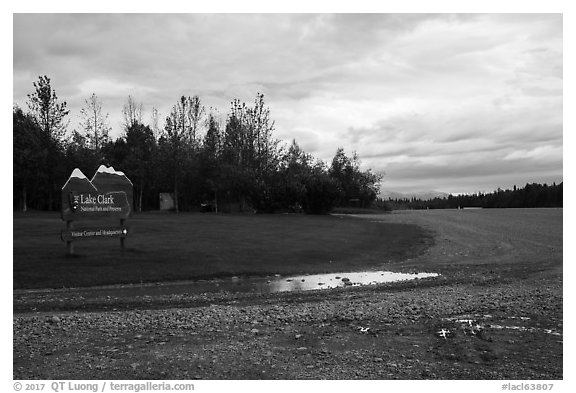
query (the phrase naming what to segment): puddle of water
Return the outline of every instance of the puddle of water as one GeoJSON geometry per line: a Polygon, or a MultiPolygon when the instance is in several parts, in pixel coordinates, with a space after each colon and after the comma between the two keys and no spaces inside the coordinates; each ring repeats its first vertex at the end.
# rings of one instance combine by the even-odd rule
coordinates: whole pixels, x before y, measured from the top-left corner
{"type": "MultiPolygon", "coordinates": [[[[163,295],[180,295],[210,293],[220,292],[265,294],[281,292],[318,290],[342,287],[352,287],[417,279],[440,276],[436,273],[398,273],[386,271],[370,272],[337,273],[295,276],[284,276],[276,275],[272,277],[254,277],[244,278],[234,277],[227,279],[187,281],[151,284],[134,284],[119,286],[80,288],[73,290],[76,294],[86,299],[95,298],[104,296],[112,298],[119,297],[141,296],[145,298],[163,295]]],[[[58,293],[63,290],[53,290],[58,293]]]]}
{"type": "Polygon", "coordinates": [[[374,285],[374,284],[396,282],[438,276],[438,273],[398,273],[386,271],[378,271],[376,272],[331,273],[329,274],[322,274],[276,278],[272,280],[268,280],[264,283],[257,283],[253,291],[260,293],[271,293],[293,291],[304,291],[326,289],[351,286],[374,285]]]}

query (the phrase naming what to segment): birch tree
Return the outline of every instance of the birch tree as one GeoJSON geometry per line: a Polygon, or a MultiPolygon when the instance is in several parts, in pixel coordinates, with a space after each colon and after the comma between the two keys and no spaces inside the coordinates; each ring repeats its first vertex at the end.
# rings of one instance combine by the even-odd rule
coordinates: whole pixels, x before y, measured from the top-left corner
{"type": "Polygon", "coordinates": [[[126,102],[123,107],[122,112],[124,119],[123,127],[125,133],[132,127],[142,123],[143,104],[136,102],[134,98],[130,95],[129,95],[126,102]]]}
{"type": "Polygon", "coordinates": [[[94,92],[89,98],[85,99],[85,105],[80,112],[81,120],[80,124],[84,131],[90,148],[96,151],[100,149],[102,145],[108,142],[108,134],[111,129],[108,125],[108,113],[103,114],[102,109],[102,104],[94,92]]]}

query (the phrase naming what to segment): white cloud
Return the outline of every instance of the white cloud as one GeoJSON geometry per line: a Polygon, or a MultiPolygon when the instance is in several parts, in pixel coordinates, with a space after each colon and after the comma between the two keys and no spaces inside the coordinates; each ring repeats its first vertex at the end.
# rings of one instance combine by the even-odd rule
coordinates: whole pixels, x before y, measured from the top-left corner
{"type": "Polygon", "coordinates": [[[523,160],[527,159],[532,160],[536,162],[541,162],[556,161],[563,156],[562,146],[545,145],[546,146],[539,146],[535,148],[528,150],[517,150],[513,151],[506,155],[503,159],[506,160],[523,160]]]}
{"type": "Polygon", "coordinates": [[[147,95],[151,95],[155,93],[155,89],[145,86],[139,86],[133,83],[129,83],[117,80],[107,79],[88,79],[81,82],[78,87],[80,97],[88,96],[95,92],[101,92],[107,96],[119,96],[124,97],[134,93],[142,96],[147,95]]]}
{"type": "Polygon", "coordinates": [[[17,14],[14,18],[14,71],[13,100],[23,106],[38,75],[49,75],[60,98],[67,100],[72,113],[78,113],[85,98],[95,92],[102,100],[114,132],[118,136],[122,105],[129,93],[142,102],[147,113],[156,106],[165,116],[180,96],[198,94],[207,106],[217,107],[224,115],[234,97],[251,104],[257,92],[263,92],[276,122],[276,136],[288,142],[295,138],[306,151],[328,161],[340,145],[348,152],[356,150],[366,166],[387,171],[386,186],[430,188],[435,179],[442,179],[444,191],[472,189],[475,181],[495,187],[514,183],[520,178],[562,180],[562,55],[562,16],[558,14],[478,14],[456,15],[428,14],[208,14],[187,15],[171,14],[92,15],[88,14],[17,14]]]}

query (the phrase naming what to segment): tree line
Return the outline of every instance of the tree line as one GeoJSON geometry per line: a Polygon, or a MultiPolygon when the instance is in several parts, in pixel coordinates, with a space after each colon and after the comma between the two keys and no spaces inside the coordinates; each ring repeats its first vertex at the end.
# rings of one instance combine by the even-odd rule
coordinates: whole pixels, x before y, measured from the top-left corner
{"type": "Polygon", "coordinates": [[[80,129],[69,130],[67,102],[59,100],[48,76],[41,76],[33,85],[34,91],[28,95],[27,112],[15,105],[13,110],[13,209],[60,210],[60,189],[74,168],[79,168],[90,177],[101,164],[123,171],[134,184],[134,207],[137,212],[159,209],[159,194],[164,191],[173,194],[175,211],[195,211],[201,208],[220,211],[295,212],[323,214],[338,206],[354,205],[366,208],[376,201],[382,175],[360,169],[360,159],[354,151],[349,157],[340,147],[329,164],[303,151],[295,139],[288,145],[274,138],[274,124],[262,93],[258,93],[252,106],[234,99],[225,120],[214,108],[207,109],[198,96],[178,98],[162,124],[157,110],[153,108],[151,120],[147,125],[143,120],[143,105],[130,96],[122,108],[123,126],[122,135],[113,140],[109,135],[108,114],[103,113],[102,103],[95,93],[87,98],[80,113],[80,129]]]}
{"type": "Polygon", "coordinates": [[[379,200],[375,203],[379,205],[383,204],[388,205],[388,208],[396,210],[403,209],[453,209],[470,207],[481,208],[525,208],[548,207],[563,207],[563,181],[559,184],[553,183],[552,185],[533,183],[527,183],[524,187],[519,188],[514,185],[512,189],[503,190],[499,188],[491,193],[478,193],[467,195],[451,195],[442,198],[438,197],[428,200],[424,200],[416,198],[392,199],[390,198],[386,201],[379,200]]]}

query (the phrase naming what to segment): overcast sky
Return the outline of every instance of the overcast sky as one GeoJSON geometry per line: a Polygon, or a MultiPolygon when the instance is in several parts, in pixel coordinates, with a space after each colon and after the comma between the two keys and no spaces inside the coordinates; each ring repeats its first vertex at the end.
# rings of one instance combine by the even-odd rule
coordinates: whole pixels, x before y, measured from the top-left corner
{"type": "Polygon", "coordinates": [[[153,106],[165,117],[181,95],[198,95],[207,107],[215,107],[226,117],[232,98],[252,104],[257,92],[263,93],[276,125],[275,137],[288,142],[295,138],[305,151],[328,162],[338,147],[358,152],[365,168],[384,173],[383,190],[406,191],[436,190],[453,193],[487,191],[533,182],[550,183],[563,181],[563,141],[562,102],[563,87],[562,16],[558,14],[203,14],[96,15],[92,14],[15,14],[13,20],[13,102],[26,110],[26,95],[33,92],[33,83],[41,75],[49,76],[59,98],[69,103],[71,128],[76,127],[84,100],[94,93],[101,99],[115,137],[120,134],[123,104],[129,94],[144,105],[144,123],[149,123],[153,106]]]}

